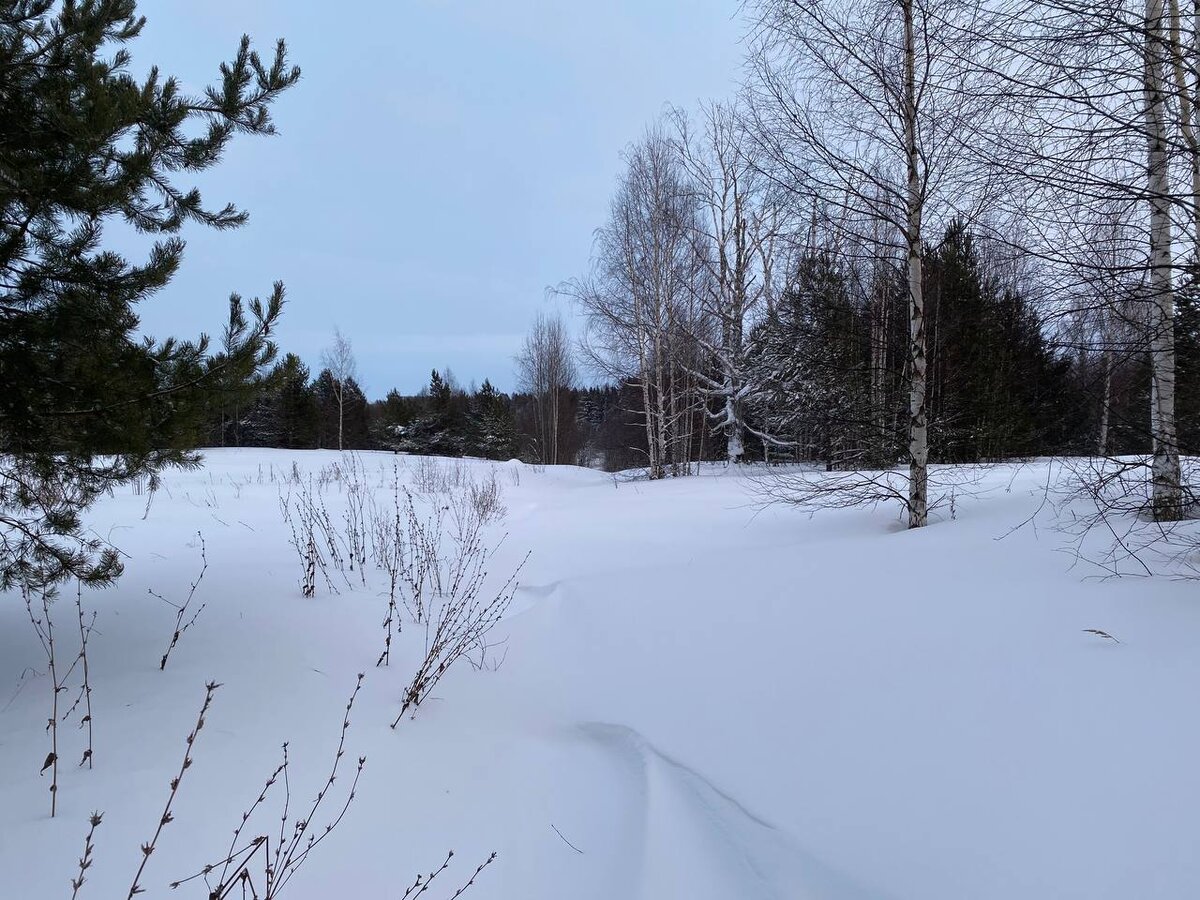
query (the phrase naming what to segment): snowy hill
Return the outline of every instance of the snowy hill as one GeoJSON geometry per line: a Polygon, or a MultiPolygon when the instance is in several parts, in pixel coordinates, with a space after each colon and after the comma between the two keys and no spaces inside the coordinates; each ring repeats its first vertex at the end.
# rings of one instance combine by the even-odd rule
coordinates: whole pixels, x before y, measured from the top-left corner
{"type": "MultiPolygon", "coordinates": [[[[208,896],[201,878],[170,892],[168,885],[228,855],[231,835],[288,746],[291,813],[308,809],[329,773],[347,699],[365,672],[345,738],[346,758],[315,825],[337,818],[360,754],[367,758],[349,810],[282,892],[287,898],[395,898],[454,849],[455,857],[425,897],[450,897],[495,850],[499,853],[466,894],[473,899],[780,898],[935,900],[1038,898],[1182,898],[1200,886],[1196,809],[1200,808],[1200,724],[1191,712],[1200,678],[1200,609],[1193,584],[1165,579],[1096,580],[1072,562],[1048,516],[997,540],[1040,508],[1046,464],[992,469],[951,518],[908,533],[889,509],[805,513],[755,507],[744,476],[718,469],[661,484],[620,480],[588,470],[360,454],[353,464],[330,452],[212,450],[202,470],[169,474],[155,496],[124,491],[96,506],[88,521],[127,555],[127,573],[115,588],[81,598],[98,616],[89,643],[95,767],[76,766],[87,742],[78,711],[59,725],[60,765],[57,817],[50,819],[47,725],[52,693],[44,655],[19,595],[0,605],[0,898],[68,897],[92,810],[104,811],[81,898],[125,897],[157,825],[209,680],[221,683],[141,883],[148,896],[208,896]],[[425,648],[425,631],[404,608],[388,665],[382,667],[389,578],[377,567],[315,583],[315,597],[301,595],[302,563],[280,508],[314,479],[335,523],[356,490],[379,512],[395,504],[394,474],[433,512],[469,483],[498,485],[506,516],[486,526],[488,586],[497,591],[529,552],[517,589],[482,660],[459,659],[415,711],[390,728],[425,648]],[[181,605],[201,568],[200,533],[208,565],[185,620],[204,605],[159,671],[181,605]]],[[[79,649],[73,587],[51,606],[61,662],[79,649]]],[[[244,833],[278,833],[282,793],[274,791],[244,833]]],[[[77,693],[78,670],[58,702],[67,708],[77,693]]]]}

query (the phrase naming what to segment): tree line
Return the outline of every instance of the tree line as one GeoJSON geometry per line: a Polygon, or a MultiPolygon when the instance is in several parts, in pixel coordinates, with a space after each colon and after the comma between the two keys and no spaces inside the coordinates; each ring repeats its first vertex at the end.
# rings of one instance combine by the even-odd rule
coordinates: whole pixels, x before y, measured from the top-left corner
{"type": "MultiPolygon", "coordinates": [[[[244,378],[229,378],[215,385],[194,438],[196,446],[307,449],[380,450],[422,455],[467,456],[498,460],[518,459],[535,464],[581,464],[613,469],[640,465],[639,428],[630,404],[634,399],[615,386],[579,386],[572,378],[564,384],[556,380],[566,373],[561,369],[541,383],[520,380],[521,388],[512,394],[497,390],[487,378],[480,386],[463,387],[449,369],[431,371],[429,383],[417,393],[406,395],[392,388],[382,400],[368,400],[354,373],[349,340],[339,334],[334,343],[342,348],[343,377],[339,378],[325,365],[316,376],[296,354],[286,353],[274,364],[244,378]]],[[[566,339],[561,320],[552,319],[554,330],[566,339]]],[[[569,343],[559,344],[569,355],[569,343]]]]}

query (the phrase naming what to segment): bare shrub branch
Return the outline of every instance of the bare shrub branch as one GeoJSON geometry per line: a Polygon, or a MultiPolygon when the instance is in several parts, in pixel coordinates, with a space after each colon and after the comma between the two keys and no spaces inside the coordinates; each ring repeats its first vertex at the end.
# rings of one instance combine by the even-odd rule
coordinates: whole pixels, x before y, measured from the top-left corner
{"type": "Polygon", "coordinates": [[[164,827],[173,820],[172,806],[176,797],[184,775],[193,763],[192,752],[196,738],[205,725],[205,717],[212,703],[214,694],[220,685],[210,681],[206,686],[206,693],[195,724],[186,739],[186,746],[182,762],[178,774],[170,781],[170,792],[154,833],[150,840],[141,846],[142,856],[141,862],[135,875],[126,899],[131,900],[135,895],[145,892],[139,883],[147,863],[157,844],[158,839],[164,827]]]}
{"type": "Polygon", "coordinates": [[[170,642],[160,661],[160,671],[164,670],[170,654],[176,646],[181,637],[195,622],[207,604],[202,603],[189,620],[184,623],[184,618],[208,567],[206,552],[206,547],[202,533],[198,531],[196,536],[199,540],[202,565],[197,578],[191,583],[189,591],[183,603],[177,604],[171,602],[161,595],[150,589],[149,593],[153,596],[176,609],[176,622],[170,642]]]}
{"type": "Polygon", "coordinates": [[[340,808],[329,822],[319,831],[312,827],[318,812],[334,786],[345,750],[346,735],[350,726],[350,715],[365,675],[359,674],[353,691],[345,707],[339,739],[330,772],[304,816],[292,818],[288,744],[283,743],[283,758],[249,808],[242,814],[225,857],[202,868],[199,872],[170,884],[173,889],[200,878],[208,885],[210,898],[226,898],[239,886],[251,896],[265,900],[278,898],[312,851],[340,824],[356,795],[356,789],[367,758],[360,756],[349,790],[340,808]],[[282,808],[279,814],[279,828],[273,847],[271,834],[260,833],[243,842],[243,834],[259,810],[263,808],[273,787],[281,781],[283,786],[282,808]],[[215,884],[208,879],[219,870],[215,884]]]}

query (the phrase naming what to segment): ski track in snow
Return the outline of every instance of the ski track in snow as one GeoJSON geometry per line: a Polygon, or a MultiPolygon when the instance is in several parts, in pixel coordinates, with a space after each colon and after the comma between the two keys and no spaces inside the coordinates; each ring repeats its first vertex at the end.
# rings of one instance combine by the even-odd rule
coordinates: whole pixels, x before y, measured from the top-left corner
{"type": "Polygon", "coordinates": [[[680,873],[675,864],[703,868],[690,873],[695,885],[689,900],[738,897],[748,900],[887,900],[886,895],[863,888],[808,854],[774,824],[760,817],[701,773],[660,750],[641,733],[625,725],[591,721],[578,726],[583,738],[604,750],[623,774],[630,796],[627,802],[637,809],[629,814],[640,850],[634,888],[627,896],[655,900],[672,895],[680,873]]]}

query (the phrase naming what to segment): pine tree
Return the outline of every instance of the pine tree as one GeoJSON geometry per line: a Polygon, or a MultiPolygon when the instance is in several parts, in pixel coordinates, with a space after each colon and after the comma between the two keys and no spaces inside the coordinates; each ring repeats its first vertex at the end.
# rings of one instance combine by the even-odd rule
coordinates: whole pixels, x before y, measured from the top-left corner
{"type": "Polygon", "coordinates": [[[516,427],[511,403],[508,397],[497,390],[487,378],[471,398],[468,420],[469,454],[495,460],[507,460],[513,458],[517,451],[516,427]]]}
{"type": "Polygon", "coordinates": [[[317,443],[319,447],[330,449],[367,449],[370,445],[370,432],[367,413],[368,404],[365,395],[355,379],[351,377],[339,383],[328,368],[319,374],[314,386],[314,390],[318,412],[317,423],[317,443]]]}
{"type": "Polygon", "coordinates": [[[267,377],[258,402],[255,406],[249,425],[250,436],[247,445],[263,446],[290,449],[311,449],[316,447],[318,410],[314,388],[310,382],[309,369],[297,355],[289,353],[273,368],[267,377]]]}
{"type": "Polygon", "coordinates": [[[1068,440],[1064,428],[1075,416],[1058,402],[1069,393],[1069,362],[1055,358],[1044,337],[1041,322],[1023,296],[988,273],[971,234],[962,223],[951,223],[938,247],[927,250],[926,288],[929,304],[930,361],[929,366],[931,455],[939,462],[989,461],[1059,451],[1063,445],[1051,439],[1068,440]]]}
{"type": "Polygon", "coordinates": [[[231,206],[208,209],[197,190],[176,182],[215,166],[235,133],[271,135],[270,105],[300,77],[279,41],[273,59],[264,64],[245,37],[232,60],[221,65],[220,80],[199,96],[185,95],[177,81],[154,70],[140,83],[129,74],[129,45],[143,31],[134,0],[0,0],[0,381],[5,385],[0,402],[0,588],[17,583],[51,583],[73,575],[92,584],[108,583],[121,572],[116,551],[82,533],[81,511],[116,485],[139,479],[154,481],[163,467],[193,464],[212,384],[225,377],[249,378],[275,352],[268,338],[283,305],[282,284],[263,302],[232,298],[228,348],[212,354],[207,339],[139,341],[136,305],[166,287],[180,264],[184,244],[178,234],[186,223],[228,230],[244,223],[247,214],[231,206]],[[117,218],[158,239],[145,261],[136,262],[103,247],[104,225],[117,218]]]}
{"type": "Polygon", "coordinates": [[[870,403],[869,326],[851,298],[848,273],[831,255],[815,252],[799,260],[792,283],[773,310],[751,335],[750,404],[755,419],[777,440],[785,440],[802,458],[823,460],[829,469],[861,466],[868,460],[872,426],[870,403]]]}
{"type": "Polygon", "coordinates": [[[467,417],[469,403],[466,393],[456,386],[453,376],[449,371],[443,374],[433,369],[428,387],[423,398],[423,408],[405,431],[405,439],[401,448],[408,452],[427,455],[462,456],[468,444],[467,417]]]}

